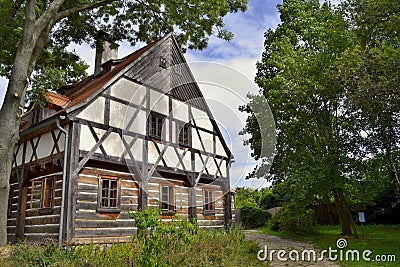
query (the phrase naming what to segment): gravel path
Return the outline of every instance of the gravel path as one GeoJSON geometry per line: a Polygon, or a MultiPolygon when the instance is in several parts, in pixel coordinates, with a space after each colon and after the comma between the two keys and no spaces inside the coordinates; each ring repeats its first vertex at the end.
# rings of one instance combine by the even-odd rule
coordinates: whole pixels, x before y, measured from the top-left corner
{"type": "MultiPolygon", "coordinates": [[[[310,243],[306,243],[302,242],[294,241],[271,235],[261,233],[260,231],[254,230],[245,230],[244,232],[247,240],[255,240],[262,249],[267,252],[267,260],[271,259],[271,254],[272,250],[277,251],[272,254],[272,261],[270,261],[270,266],[277,267],[300,266],[317,266],[328,267],[339,266],[338,263],[333,262],[326,259],[320,261],[317,259],[321,256],[320,250],[316,249],[314,245],[310,243]],[[302,257],[302,252],[306,250],[315,250],[317,261],[301,261],[302,257]],[[288,260],[284,261],[278,259],[278,250],[282,250],[286,251],[286,254],[280,257],[288,260]],[[296,259],[296,252],[298,252],[300,261],[294,260],[294,261],[289,258],[296,259]]],[[[265,253],[261,253],[259,257],[266,257],[265,253]]],[[[309,259],[308,255],[304,254],[305,260],[309,259]]]]}

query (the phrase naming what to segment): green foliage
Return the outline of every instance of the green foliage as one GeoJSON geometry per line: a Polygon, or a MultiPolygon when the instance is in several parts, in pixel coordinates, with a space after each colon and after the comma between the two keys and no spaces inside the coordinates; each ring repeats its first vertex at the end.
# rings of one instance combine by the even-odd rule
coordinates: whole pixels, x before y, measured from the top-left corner
{"type": "Polygon", "coordinates": [[[271,216],[267,211],[261,208],[254,206],[242,206],[240,209],[240,214],[241,222],[244,228],[249,229],[261,227],[266,226],[267,223],[271,216]]]}
{"type": "Polygon", "coordinates": [[[235,188],[235,199],[236,207],[240,209],[240,217],[243,227],[248,228],[254,228],[261,227],[266,225],[271,216],[266,210],[276,206],[281,205],[283,199],[281,195],[274,192],[267,188],[264,188],[260,190],[256,190],[249,188],[235,188]]]}
{"type": "Polygon", "coordinates": [[[313,227],[315,223],[314,211],[312,209],[308,209],[291,203],[284,206],[282,208],[275,216],[270,219],[268,226],[271,230],[276,231],[284,231],[292,233],[299,235],[310,235],[313,231],[313,227]]]}
{"type": "Polygon", "coordinates": [[[59,248],[56,244],[44,245],[37,245],[19,244],[12,247],[12,253],[8,258],[4,258],[0,255],[0,266],[111,266],[208,266],[258,266],[259,262],[256,255],[259,249],[258,245],[253,241],[245,241],[243,233],[239,229],[222,230],[218,231],[214,230],[207,231],[198,229],[196,234],[191,233],[187,233],[194,238],[189,241],[181,239],[174,233],[160,235],[156,234],[147,236],[146,239],[133,239],[132,242],[112,244],[95,245],[95,244],[80,245],[73,247],[68,246],[59,248]],[[150,247],[155,254],[150,255],[150,247]]]}
{"type": "MultiPolygon", "coordinates": [[[[337,204],[341,202],[338,214],[342,217],[350,218],[346,202],[357,203],[365,187],[362,182],[366,170],[362,161],[367,157],[371,157],[383,152],[386,156],[386,165],[395,184],[400,192],[400,183],[396,167],[399,159],[394,156],[394,152],[399,149],[400,127],[400,94],[398,88],[399,59],[398,16],[400,8],[398,1],[349,0],[335,8],[328,1],[322,4],[317,0],[289,0],[278,6],[282,22],[275,30],[269,29],[265,34],[264,52],[262,58],[257,64],[257,72],[256,82],[263,89],[262,94],[268,102],[276,120],[277,135],[276,156],[270,173],[264,173],[261,165],[253,174],[258,177],[266,178],[276,183],[282,183],[290,199],[300,205],[317,204],[330,199],[333,195],[337,204]]],[[[242,108],[249,116],[244,131],[252,136],[247,142],[258,157],[263,146],[256,118],[258,114],[246,108],[242,108]]],[[[250,98],[253,103],[258,103],[261,97],[257,95],[250,98]]],[[[351,222],[343,225],[349,233],[351,222]]],[[[379,182],[380,176],[375,176],[374,180],[379,182]]]]}
{"type": "Polygon", "coordinates": [[[271,208],[277,207],[282,205],[282,201],[280,201],[280,197],[276,194],[271,191],[267,191],[261,195],[259,199],[259,205],[262,209],[267,210],[271,208]]]}
{"type": "Polygon", "coordinates": [[[236,207],[240,209],[241,207],[248,206],[252,206],[257,207],[259,202],[260,192],[251,188],[245,188],[239,187],[235,189],[235,203],[236,207]]]}

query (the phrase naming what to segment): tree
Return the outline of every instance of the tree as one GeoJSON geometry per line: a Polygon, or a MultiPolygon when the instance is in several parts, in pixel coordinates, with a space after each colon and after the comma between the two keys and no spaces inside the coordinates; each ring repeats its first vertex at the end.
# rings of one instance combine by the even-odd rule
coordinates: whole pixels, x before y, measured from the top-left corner
{"type": "Polygon", "coordinates": [[[338,63],[339,72],[338,79],[346,91],[346,109],[351,112],[357,123],[364,133],[365,137],[360,148],[363,148],[365,156],[378,154],[383,152],[386,156],[386,161],[390,174],[400,197],[400,180],[396,164],[399,160],[394,152],[400,149],[400,99],[399,84],[400,62],[400,40],[397,35],[400,30],[399,16],[400,12],[400,2],[387,0],[380,1],[362,0],[348,0],[345,6],[347,13],[347,18],[357,39],[355,46],[348,49],[338,63]]]}
{"type": "MultiPolygon", "coordinates": [[[[349,156],[355,148],[358,133],[348,121],[347,113],[342,113],[344,88],[338,85],[336,62],[348,48],[353,46],[354,38],[347,23],[343,19],[343,14],[340,9],[335,9],[327,2],[320,6],[319,0],[284,0],[282,5],[278,6],[282,23],[274,30],[268,30],[265,34],[265,50],[261,61],[257,63],[257,72],[256,81],[271,108],[275,118],[277,138],[277,156],[273,165],[271,174],[260,174],[274,181],[285,181],[291,201],[299,205],[307,205],[316,200],[321,200],[330,196],[334,198],[340,219],[343,235],[358,235],[345,196],[345,188],[349,180],[354,179],[357,158],[349,156]]],[[[257,139],[259,129],[255,119],[257,117],[252,110],[243,108],[251,113],[246,125],[245,131],[254,136],[249,142],[256,155],[260,144],[257,139]]],[[[254,96],[252,101],[258,100],[260,96],[254,96]]]]}
{"type": "Polygon", "coordinates": [[[247,0],[146,0],[83,0],[79,1],[69,0],[40,1],[34,0],[3,0],[0,5],[0,51],[2,60],[0,64],[1,75],[6,76],[9,80],[4,102],[0,112],[1,119],[0,124],[0,156],[2,160],[0,166],[0,218],[0,246],[6,244],[6,222],[10,172],[16,145],[19,139],[19,123],[23,110],[25,94],[37,62],[43,51],[49,45],[63,49],[72,42],[80,43],[85,42],[94,43],[93,39],[98,31],[102,30],[110,34],[117,40],[128,40],[133,44],[139,41],[149,42],[166,33],[172,31],[176,32],[178,41],[187,48],[194,49],[201,49],[206,47],[209,35],[214,34],[221,38],[228,40],[234,36],[224,29],[223,17],[230,12],[245,11],[247,4],[247,0]]]}

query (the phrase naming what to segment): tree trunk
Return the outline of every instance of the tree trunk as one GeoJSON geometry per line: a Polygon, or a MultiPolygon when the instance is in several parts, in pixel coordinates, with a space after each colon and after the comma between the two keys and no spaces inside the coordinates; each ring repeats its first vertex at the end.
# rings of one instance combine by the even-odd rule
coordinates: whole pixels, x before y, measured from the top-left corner
{"type": "Polygon", "coordinates": [[[352,217],[342,190],[341,188],[337,188],[333,190],[333,193],[338,213],[341,226],[342,233],[340,233],[344,236],[352,236],[358,237],[356,226],[352,217]]]}
{"type": "Polygon", "coordinates": [[[386,156],[388,161],[390,173],[395,184],[399,195],[400,197],[400,182],[397,169],[395,163],[393,159],[392,151],[390,145],[386,147],[386,156]]]}
{"type": "Polygon", "coordinates": [[[12,96],[12,93],[7,93],[1,110],[0,111],[0,152],[0,208],[0,246],[6,245],[7,241],[7,228],[6,230],[7,222],[9,186],[9,182],[15,150],[15,147],[19,139],[19,119],[18,112],[20,104],[20,100],[19,97],[12,96]]]}

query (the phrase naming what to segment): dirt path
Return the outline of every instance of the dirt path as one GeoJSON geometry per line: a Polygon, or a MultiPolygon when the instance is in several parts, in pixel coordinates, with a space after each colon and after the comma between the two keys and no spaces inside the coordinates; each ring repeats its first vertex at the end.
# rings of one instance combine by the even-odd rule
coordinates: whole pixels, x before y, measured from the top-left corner
{"type": "MultiPolygon", "coordinates": [[[[258,244],[265,252],[259,254],[260,257],[266,257],[266,261],[271,259],[271,252],[275,250],[272,255],[272,261],[270,261],[270,266],[276,267],[299,266],[317,266],[328,267],[339,266],[338,263],[333,262],[326,259],[320,261],[317,259],[321,256],[320,250],[316,249],[313,244],[289,240],[290,239],[285,239],[275,236],[261,233],[260,231],[254,230],[245,230],[244,232],[247,240],[255,240],[258,244]],[[302,252],[310,250],[315,250],[316,254],[316,261],[308,261],[309,257],[307,253],[304,254],[304,258],[307,261],[302,261],[302,252]],[[288,260],[284,261],[278,259],[278,250],[283,250],[287,253],[281,256],[281,258],[288,260]],[[297,251],[298,253],[299,261],[295,260],[290,260],[290,258],[295,259],[297,256],[297,251]]],[[[311,255],[311,260],[313,257],[311,255]]]]}

